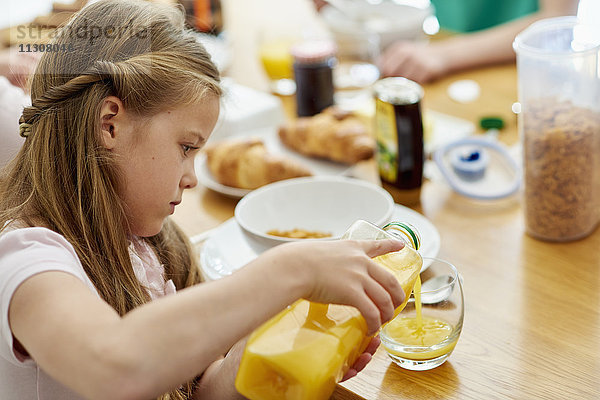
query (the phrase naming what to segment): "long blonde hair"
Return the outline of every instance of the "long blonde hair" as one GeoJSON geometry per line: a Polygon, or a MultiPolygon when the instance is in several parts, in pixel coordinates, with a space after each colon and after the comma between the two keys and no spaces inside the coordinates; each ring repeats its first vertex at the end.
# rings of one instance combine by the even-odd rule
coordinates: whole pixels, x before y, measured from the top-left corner
{"type": "MultiPolygon", "coordinates": [[[[32,106],[25,109],[21,118],[27,138],[20,152],[4,172],[0,188],[0,230],[10,221],[17,220],[32,226],[44,226],[64,236],[73,246],[85,270],[101,296],[121,315],[148,301],[149,297],[134,275],[128,250],[129,243],[124,205],[117,193],[120,177],[114,158],[101,144],[99,115],[102,100],[111,95],[118,97],[126,109],[142,119],[170,107],[200,102],[210,96],[221,96],[218,70],[203,47],[190,32],[184,29],[184,14],[175,7],[158,5],[140,1],[104,0],[85,7],[64,27],[53,41],[53,49],[42,56],[31,83],[32,106]]],[[[167,220],[159,234],[147,240],[165,267],[165,275],[179,289],[201,282],[188,240],[172,221],[167,220]]],[[[193,384],[189,383],[162,398],[185,398],[190,396],[193,384]]]]}

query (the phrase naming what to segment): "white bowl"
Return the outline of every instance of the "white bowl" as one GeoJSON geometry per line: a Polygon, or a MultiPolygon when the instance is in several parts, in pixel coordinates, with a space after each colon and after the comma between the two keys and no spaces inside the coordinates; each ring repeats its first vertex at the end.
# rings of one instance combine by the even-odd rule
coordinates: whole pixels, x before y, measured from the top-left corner
{"type": "Polygon", "coordinates": [[[240,200],[235,209],[235,218],[245,234],[250,245],[259,253],[274,245],[300,240],[326,240],[339,239],[355,220],[362,219],[380,226],[390,221],[394,208],[394,202],[390,194],[379,186],[357,179],[335,176],[318,176],[290,179],[269,184],[251,192],[240,200]],[[299,239],[275,236],[266,233],[271,230],[287,231],[294,229],[330,233],[331,237],[320,239],[299,239]]]}
{"type": "Polygon", "coordinates": [[[422,40],[427,37],[422,26],[427,18],[434,14],[434,10],[429,0],[385,0],[378,2],[364,1],[348,1],[347,13],[345,14],[333,7],[324,7],[321,11],[322,18],[338,43],[342,54],[353,50],[349,48],[354,42],[354,46],[365,47],[364,40],[371,34],[377,35],[381,49],[385,48],[395,41],[400,40],[422,40]]]}

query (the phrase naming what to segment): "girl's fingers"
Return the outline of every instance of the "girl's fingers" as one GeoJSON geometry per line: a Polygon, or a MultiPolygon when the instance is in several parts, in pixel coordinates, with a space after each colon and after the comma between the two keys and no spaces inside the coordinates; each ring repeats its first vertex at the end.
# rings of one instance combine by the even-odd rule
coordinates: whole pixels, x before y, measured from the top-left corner
{"type": "Polygon", "coordinates": [[[389,239],[383,240],[373,240],[361,241],[362,247],[366,254],[371,258],[386,254],[392,252],[401,250],[404,246],[404,242],[399,240],[389,239]]]}
{"type": "Polygon", "coordinates": [[[358,357],[354,364],[346,373],[342,379],[344,381],[353,377],[359,372],[365,368],[367,364],[371,361],[373,355],[379,346],[381,342],[379,336],[374,336],[371,340],[368,345],[363,354],[358,357]]]}
{"type": "Polygon", "coordinates": [[[373,261],[369,266],[369,275],[376,281],[388,292],[391,297],[392,303],[394,309],[400,305],[401,305],[404,300],[405,295],[398,281],[395,276],[386,269],[373,261]]]}
{"type": "Polygon", "coordinates": [[[379,310],[380,317],[381,323],[386,322],[392,319],[394,315],[394,306],[390,294],[379,284],[373,280],[368,280],[363,283],[365,292],[379,310]]]}
{"type": "Polygon", "coordinates": [[[364,294],[357,299],[353,304],[359,311],[361,313],[367,324],[368,335],[372,335],[378,330],[381,325],[381,316],[380,312],[378,308],[368,296],[364,294]]]}
{"type": "Polygon", "coordinates": [[[381,343],[381,339],[380,339],[379,335],[377,335],[372,338],[367,347],[365,350],[365,353],[370,353],[368,354],[374,355],[374,354],[381,343]]]}
{"type": "Polygon", "coordinates": [[[345,381],[357,375],[357,371],[353,368],[350,368],[346,373],[341,380],[341,382],[345,381]]]}
{"type": "Polygon", "coordinates": [[[363,370],[366,366],[371,360],[372,359],[372,355],[368,353],[364,353],[359,356],[354,364],[351,368],[352,369],[357,373],[363,370]]]}

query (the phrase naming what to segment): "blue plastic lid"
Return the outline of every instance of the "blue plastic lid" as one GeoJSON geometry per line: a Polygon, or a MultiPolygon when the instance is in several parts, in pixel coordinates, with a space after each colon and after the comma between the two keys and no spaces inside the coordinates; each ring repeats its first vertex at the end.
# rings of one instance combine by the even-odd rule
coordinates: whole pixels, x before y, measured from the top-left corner
{"type": "Polygon", "coordinates": [[[468,181],[475,181],[483,178],[489,162],[489,158],[486,151],[483,147],[479,147],[459,148],[461,147],[452,149],[449,153],[450,162],[455,173],[458,176],[462,179],[468,181]]]}
{"type": "Polygon", "coordinates": [[[456,192],[462,195],[479,200],[493,200],[507,197],[517,192],[521,184],[521,175],[519,166],[502,145],[487,138],[466,138],[448,144],[435,152],[433,158],[445,179],[456,192]]]}

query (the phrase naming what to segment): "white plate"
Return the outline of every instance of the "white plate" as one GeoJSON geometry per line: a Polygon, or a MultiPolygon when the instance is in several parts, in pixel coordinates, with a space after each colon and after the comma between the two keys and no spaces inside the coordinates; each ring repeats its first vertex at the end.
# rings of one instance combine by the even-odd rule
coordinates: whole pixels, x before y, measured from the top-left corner
{"type": "MultiPolygon", "coordinates": [[[[252,136],[261,138],[265,144],[268,151],[277,154],[281,154],[300,163],[310,170],[315,176],[324,175],[350,175],[350,171],[354,166],[325,160],[308,157],[289,149],[281,143],[277,132],[277,128],[262,128],[262,129],[246,132],[240,135],[246,137],[252,136]]],[[[235,198],[241,198],[251,190],[232,187],[220,184],[209,171],[206,161],[206,154],[200,153],[196,159],[195,168],[198,179],[201,184],[210,189],[225,195],[235,198]]]]}
{"type": "Polygon", "coordinates": [[[200,152],[195,161],[195,170],[199,183],[212,190],[233,198],[241,198],[251,191],[250,190],[232,187],[220,184],[213,176],[208,168],[206,158],[206,154],[200,152]]]}
{"type": "MultiPolygon", "coordinates": [[[[215,280],[231,274],[258,256],[257,252],[248,243],[242,230],[233,217],[214,230],[203,246],[200,258],[201,269],[208,280],[215,280]]],[[[425,217],[419,213],[409,208],[396,204],[391,221],[400,221],[409,223],[416,227],[422,237],[422,246],[419,251],[423,257],[436,257],[439,251],[441,242],[439,233],[433,224],[425,217]]],[[[422,271],[428,267],[429,263],[424,263],[422,271]]]]}

